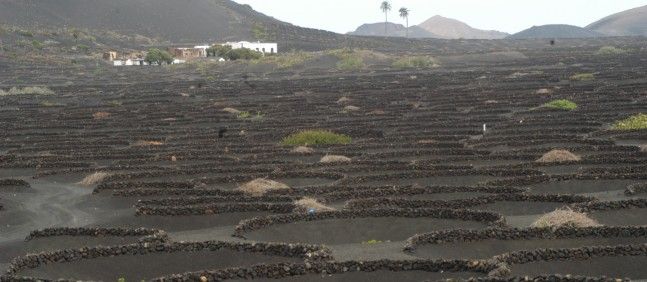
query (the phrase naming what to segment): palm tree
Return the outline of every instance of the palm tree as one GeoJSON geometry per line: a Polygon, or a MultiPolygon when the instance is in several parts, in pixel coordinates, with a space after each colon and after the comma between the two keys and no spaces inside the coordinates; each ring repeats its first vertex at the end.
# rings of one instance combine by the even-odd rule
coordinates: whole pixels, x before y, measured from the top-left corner
{"type": "Polygon", "coordinates": [[[405,7],[403,7],[399,9],[400,17],[406,19],[406,36],[408,39],[408,30],[409,26],[408,19],[410,10],[405,7]]]}
{"type": "Polygon", "coordinates": [[[387,27],[388,19],[388,13],[391,9],[391,5],[389,1],[383,1],[381,4],[380,8],[383,12],[385,15],[385,35],[388,35],[387,27]]]}

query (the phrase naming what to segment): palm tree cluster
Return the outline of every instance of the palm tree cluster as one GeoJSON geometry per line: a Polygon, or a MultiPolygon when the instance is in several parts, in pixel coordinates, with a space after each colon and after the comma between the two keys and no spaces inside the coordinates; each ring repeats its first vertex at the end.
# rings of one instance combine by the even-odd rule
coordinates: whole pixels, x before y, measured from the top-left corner
{"type": "MultiPolygon", "coordinates": [[[[383,1],[380,6],[381,11],[385,14],[385,36],[388,36],[388,12],[390,12],[392,8],[390,1],[383,1]]],[[[409,15],[410,11],[407,7],[403,7],[399,9],[399,11],[400,17],[406,20],[406,37],[408,37],[409,19],[409,15]]]]}

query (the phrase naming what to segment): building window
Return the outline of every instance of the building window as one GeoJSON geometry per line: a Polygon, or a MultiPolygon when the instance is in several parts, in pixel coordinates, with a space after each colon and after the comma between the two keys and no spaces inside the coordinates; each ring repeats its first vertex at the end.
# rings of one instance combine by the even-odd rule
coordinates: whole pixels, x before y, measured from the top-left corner
{"type": "Polygon", "coordinates": [[[271,48],[271,52],[269,52],[273,54],[274,52],[274,48],[271,48]]]}

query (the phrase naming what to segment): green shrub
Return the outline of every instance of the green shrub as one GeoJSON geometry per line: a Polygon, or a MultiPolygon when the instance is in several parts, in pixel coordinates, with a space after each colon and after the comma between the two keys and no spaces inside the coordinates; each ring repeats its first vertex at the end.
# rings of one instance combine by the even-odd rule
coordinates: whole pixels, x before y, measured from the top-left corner
{"type": "Polygon", "coordinates": [[[124,104],[120,101],[114,100],[107,102],[107,105],[114,107],[119,107],[123,105],[124,104]]]}
{"type": "Polygon", "coordinates": [[[7,92],[0,90],[0,96],[19,95],[53,95],[54,91],[46,87],[25,87],[21,89],[16,87],[14,87],[7,91],[7,92]]]}
{"type": "Polygon", "coordinates": [[[23,30],[17,30],[16,33],[21,36],[26,37],[34,37],[34,34],[32,32],[23,30]]]}
{"type": "Polygon", "coordinates": [[[425,56],[408,56],[406,57],[402,57],[393,62],[392,66],[398,68],[428,68],[433,67],[437,65],[435,59],[431,57],[425,56]]]}
{"type": "Polygon", "coordinates": [[[349,56],[341,59],[336,65],[339,70],[347,70],[345,71],[354,70],[358,70],[364,68],[365,66],[363,59],[360,57],[353,56],[349,56]]]}
{"type": "Polygon", "coordinates": [[[370,240],[362,242],[362,244],[372,245],[375,244],[383,243],[383,241],[379,240],[371,239],[373,240],[370,240]]]}
{"type": "Polygon", "coordinates": [[[595,78],[594,74],[590,73],[579,73],[581,74],[576,74],[570,77],[570,80],[575,81],[587,81],[594,80],[595,78]]]}
{"type": "Polygon", "coordinates": [[[251,116],[250,112],[246,111],[242,111],[237,114],[237,118],[240,119],[246,119],[251,117],[251,116]]]}
{"type": "Polygon", "coordinates": [[[86,45],[82,44],[80,44],[76,46],[77,50],[81,51],[82,52],[87,53],[90,49],[90,47],[86,45]]]}
{"type": "Polygon", "coordinates": [[[228,45],[217,45],[211,47],[207,49],[207,56],[212,57],[221,57],[228,60],[257,60],[263,57],[263,53],[253,50],[245,48],[233,49],[228,45]]]}
{"type": "Polygon", "coordinates": [[[314,54],[307,52],[300,51],[294,52],[283,53],[276,55],[264,56],[256,62],[260,63],[264,63],[273,64],[282,69],[290,68],[298,65],[302,65],[313,58],[314,54]]]}
{"type": "Polygon", "coordinates": [[[361,69],[365,67],[364,59],[362,57],[359,53],[347,48],[342,49],[338,49],[332,50],[327,51],[327,54],[337,57],[339,60],[336,65],[337,69],[342,70],[350,71],[351,70],[357,70],[361,69]]]}
{"type": "Polygon", "coordinates": [[[577,104],[569,100],[563,99],[559,99],[561,100],[554,100],[550,102],[543,105],[545,107],[554,109],[567,110],[574,110],[578,107],[577,104]]]}
{"type": "Polygon", "coordinates": [[[637,114],[622,120],[618,121],[613,125],[613,129],[618,130],[636,130],[647,129],[647,114],[640,113],[642,114],[637,114]]]}
{"type": "Polygon", "coordinates": [[[219,57],[226,58],[228,52],[232,51],[232,47],[228,45],[215,45],[207,49],[207,56],[210,57],[219,57]]]}
{"type": "Polygon", "coordinates": [[[344,144],[349,144],[352,140],[350,136],[335,133],[330,131],[324,130],[306,130],[288,136],[284,138],[281,142],[282,145],[290,146],[321,145],[344,144]]]}
{"type": "Polygon", "coordinates": [[[42,44],[40,41],[36,40],[32,40],[31,45],[32,43],[32,45],[35,49],[39,49],[40,50],[44,48],[43,42],[42,44]]]}
{"type": "Polygon", "coordinates": [[[227,53],[225,58],[231,60],[255,60],[260,59],[263,55],[263,53],[253,50],[245,48],[241,48],[239,49],[234,49],[227,53]]]}
{"type": "Polygon", "coordinates": [[[237,118],[239,119],[255,121],[259,121],[263,120],[264,116],[262,113],[258,112],[255,113],[257,114],[253,114],[247,111],[242,111],[237,114],[237,118]]]}
{"type": "Polygon", "coordinates": [[[149,49],[146,56],[144,60],[150,64],[156,63],[154,64],[162,65],[163,63],[170,64],[172,63],[174,59],[173,59],[172,55],[165,51],[156,48],[153,48],[149,49]]]}
{"type": "Polygon", "coordinates": [[[601,47],[596,53],[596,55],[601,56],[615,56],[624,55],[628,53],[628,52],[622,49],[612,46],[603,46],[605,47],[601,47]]]}

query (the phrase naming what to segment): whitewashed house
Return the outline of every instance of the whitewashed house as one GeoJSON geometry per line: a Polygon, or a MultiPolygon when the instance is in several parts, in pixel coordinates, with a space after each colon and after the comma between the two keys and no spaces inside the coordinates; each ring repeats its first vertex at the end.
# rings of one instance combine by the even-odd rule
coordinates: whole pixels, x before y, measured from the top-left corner
{"type": "Polygon", "coordinates": [[[239,49],[244,48],[249,49],[260,52],[264,54],[273,54],[278,53],[278,44],[276,43],[249,42],[246,41],[242,41],[238,42],[228,42],[222,45],[228,45],[232,47],[232,49],[239,49]]]}
{"type": "Polygon", "coordinates": [[[200,53],[200,57],[207,57],[207,49],[208,49],[212,46],[206,45],[197,45],[199,46],[194,46],[194,49],[200,50],[199,53],[200,53]]]}

